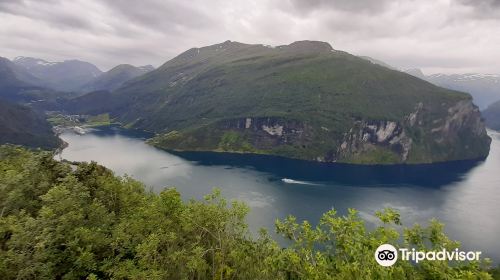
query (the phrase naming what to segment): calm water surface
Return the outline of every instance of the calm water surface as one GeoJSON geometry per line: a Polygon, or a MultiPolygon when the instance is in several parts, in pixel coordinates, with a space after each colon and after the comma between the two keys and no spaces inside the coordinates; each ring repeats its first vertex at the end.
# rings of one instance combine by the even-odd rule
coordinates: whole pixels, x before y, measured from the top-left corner
{"type": "Polygon", "coordinates": [[[322,164],[262,156],[210,153],[170,153],[144,144],[145,134],[113,127],[92,129],[88,134],[78,135],[68,131],[60,137],[70,145],[61,153],[61,158],[73,161],[95,161],[113,170],[119,175],[128,174],[160,192],[165,187],[175,186],[185,199],[202,197],[216,187],[220,188],[225,197],[245,201],[252,209],[248,219],[253,231],[263,226],[273,232],[275,219],[285,217],[290,214],[315,223],[325,211],[334,208],[344,214],[348,208],[357,208],[362,216],[370,225],[377,221],[372,213],[384,207],[393,207],[401,212],[404,225],[408,226],[417,223],[425,224],[429,219],[435,217],[446,224],[445,230],[451,238],[462,241],[464,249],[480,250],[496,262],[500,262],[500,133],[489,132],[493,140],[489,157],[483,162],[460,162],[433,165],[407,166],[358,166],[339,164],[322,164]]]}

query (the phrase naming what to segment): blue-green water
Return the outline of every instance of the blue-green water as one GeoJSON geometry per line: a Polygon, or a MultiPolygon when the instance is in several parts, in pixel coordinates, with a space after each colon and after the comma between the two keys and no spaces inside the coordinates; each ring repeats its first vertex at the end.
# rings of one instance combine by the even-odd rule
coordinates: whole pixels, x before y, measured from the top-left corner
{"type": "Polygon", "coordinates": [[[128,174],[158,191],[166,187],[175,186],[181,193],[184,199],[200,198],[218,186],[226,198],[244,200],[252,209],[248,219],[253,231],[263,226],[273,232],[275,220],[291,214],[315,223],[325,211],[334,208],[344,214],[348,208],[356,208],[369,224],[376,223],[374,212],[385,207],[393,207],[401,212],[404,226],[416,223],[425,224],[429,219],[435,217],[446,224],[445,230],[452,238],[462,241],[464,249],[479,250],[496,262],[500,262],[500,170],[500,133],[490,132],[493,140],[489,157],[482,162],[458,162],[442,164],[411,166],[361,166],[337,164],[322,164],[264,156],[214,153],[171,153],[146,145],[142,133],[124,130],[116,127],[105,127],[82,135],[66,132],[60,137],[70,144],[61,154],[62,158],[75,161],[95,161],[113,170],[119,175],[128,174]]]}

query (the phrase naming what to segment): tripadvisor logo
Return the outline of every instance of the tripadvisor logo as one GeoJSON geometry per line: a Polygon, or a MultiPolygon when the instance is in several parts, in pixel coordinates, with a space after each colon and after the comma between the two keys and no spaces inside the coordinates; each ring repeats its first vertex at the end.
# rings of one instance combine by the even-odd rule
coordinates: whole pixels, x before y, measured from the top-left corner
{"type": "Polygon", "coordinates": [[[384,244],[379,246],[375,252],[375,259],[379,265],[384,266],[392,266],[397,261],[398,257],[398,253],[395,247],[389,244],[384,244]]]}
{"type": "Polygon", "coordinates": [[[398,259],[398,255],[400,255],[400,259],[404,261],[412,261],[416,263],[425,260],[432,261],[437,260],[441,261],[445,260],[452,261],[477,261],[480,259],[481,251],[460,251],[457,249],[450,251],[444,249],[437,251],[418,251],[413,248],[411,250],[406,248],[401,248],[398,250],[393,246],[389,244],[382,244],[376,250],[374,256],[378,264],[386,267],[394,265],[398,259]]]}

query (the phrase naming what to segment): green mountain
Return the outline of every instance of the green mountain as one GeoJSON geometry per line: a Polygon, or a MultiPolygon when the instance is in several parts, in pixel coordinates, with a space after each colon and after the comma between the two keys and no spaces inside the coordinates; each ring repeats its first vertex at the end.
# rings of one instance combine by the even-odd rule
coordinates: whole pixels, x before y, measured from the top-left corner
{"type": "Polygon", "coordinates": [[[102,90],[114,90],[118,88],[128,81],[134,78],[138,77],[147,73],[155,69],[150,65],[138,67],[127,64],[121,64],[104,73],[100,75],[82,88],[81,91],[86,92],[90,92],[102,90]]]}
{"type": "Polygon", "coordinates": [[[328,43],[313,41],[299,41],[288,45],[272,47],[227,41],[220,44],[188,50],[151,72],[131,81],[125,86],[111,93],[93,93],[66,103],[66,110],[90,113],[107,113],[127,126],[153,131],[159,134],[149,143],[167,149],[262,153],[316,161],[362,163],[419,163],[482,158],[488,155],[490,139],[487,135],[479,111],[468,94],[441,88],[407,74],[389,69],[342,51],[334,50],[328,43]]]}
{"type": "Polygon", "coordinates": [[[485,119],[486,125],[490,128],[495,130],[500,131],[500,100],[488,106],[483,112],[482,112],[485,119]]]}
{"type": "Polygon", "coordinates": [[[54,135],[51,125],[46,120],[43,114],[38,113],[28,107],[7,102],[0,99],[0,144],[5,144],[7,143],[32,147],[39,147],[49,149],[57,148],[60,144],[60,140],[54,135]]]}

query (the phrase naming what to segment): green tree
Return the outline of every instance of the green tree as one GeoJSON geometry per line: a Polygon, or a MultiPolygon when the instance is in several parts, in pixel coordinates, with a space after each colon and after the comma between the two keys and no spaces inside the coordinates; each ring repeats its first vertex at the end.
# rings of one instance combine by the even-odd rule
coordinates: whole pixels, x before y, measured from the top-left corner
{"type": "MultiPolygon", "coordinates": [[[[460,243],[450,240],[443,232],[443,225],[433,219],[427,228],[417,225],[404,229],[398,212],[388,209],[375,213],[381,224],[370,230],[353,208],[344,216],[339,216],[333,209],[324,214],[316,227],[305,221],[299,224],[293,216],[276,223],[277,232],[290,240],[290,245],[284,249],[264,231],[256,238],[250,234],[245,219],[250,208],[239,202],[227,202],[217,190],[200,200],[183,201],[176,189],[168,188],[158,194],[146,191],[142,184],[128,177],[117,177],[109,170],[95,163],[72,163],[54,161],[50,152],[30,151],[14,146],[0,146],[0,279],[274,279],[491,279],[488,262],[450,263],[442,261],[424,261],[416,265],[400,261],[388,268],[377,265],[373,256],[376,248],[383,243],[416,248],[420,250],[455,249],[460,243]]],[[[498,276],[498,271],[492,270],[493,275],[498,276]]]]}

